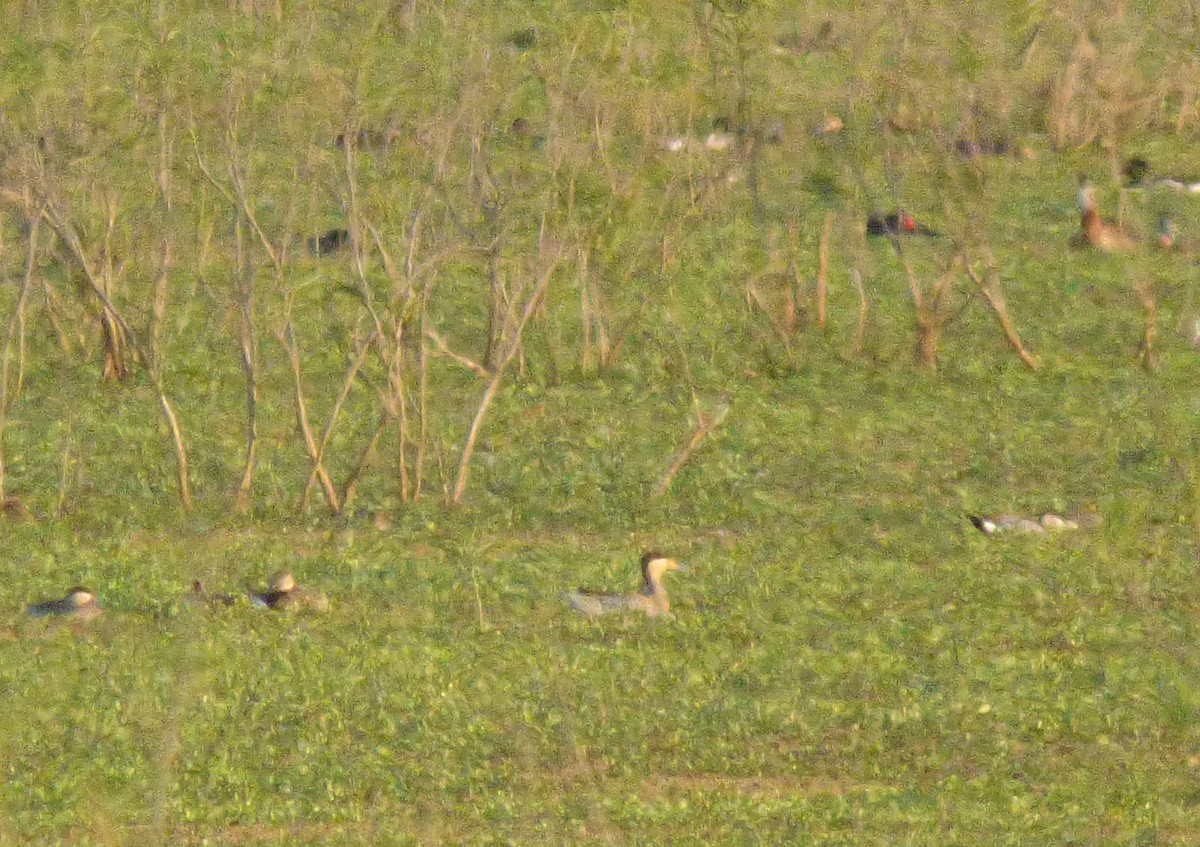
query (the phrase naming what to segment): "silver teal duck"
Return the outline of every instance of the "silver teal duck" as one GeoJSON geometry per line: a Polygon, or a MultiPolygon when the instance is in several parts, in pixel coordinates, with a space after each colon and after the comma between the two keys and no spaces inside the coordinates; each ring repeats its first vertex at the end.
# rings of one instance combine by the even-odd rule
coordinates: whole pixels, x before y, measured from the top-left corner
{"type": "Polygon", "coordinates": [[[49,617],[53,616],[70,617],[82,620],[89,620],[100,616],[104,612],[94,594],[86,588],[78,586],[71,589],[64,598],[57,600],[49,600],[31,604],[27,608],[27,613],[32,617],[49,617]]]}
{"type": "Polygon", "coordinates": [[[657,552],[646,552],[641,559],[643,585],[640,592],[632,594],[601,593],[582,588],[565,593],[565,599],[572,608],[588,617],[594,617],[613,612],[626,611],[640,612],[652,618],[669,614],[670,605],[668,595],[663,582],[664,575],[669,571],[686,572],[686,566],[671,558],[657,552]]]}
{"type": "Polygon", "coordinates": [[[1002,515],[992,518],[975,515],[967,516],[973,525],[982,532],[989,535],[1001,533],[1014,534],[1018,533],[1033,534],[1079,529],[1079,524],[1075,521],[1047,512],[1036,519],[1023,518],[1010,515],[1002,515]]]}
{"type": "Polygon", "coordinates": [[[271,577],[267,591],[251,594],[251,600],[258,606],[278,611],[293,610],[310,610],[320,612],[328,611],[330,604],[328,598],[319,590],[298,584],[290,571],[279,571],[271,577]]]}

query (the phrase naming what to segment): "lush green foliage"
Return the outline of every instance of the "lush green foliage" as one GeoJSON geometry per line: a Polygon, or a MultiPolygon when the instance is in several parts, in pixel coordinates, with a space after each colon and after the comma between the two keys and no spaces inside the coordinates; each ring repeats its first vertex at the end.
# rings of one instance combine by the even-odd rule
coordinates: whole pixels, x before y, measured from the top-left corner
{"type": "MultiPolygon", "coordinates": [[[[45,223],[29,296],[23,385],[15,392],[16,336],[8,332],[3,490],[32,514],[0,518],[7,625],[0,655],[0,845],[17,844],[1195,844],[1200,764],[1197,551],[1200,540],[1199,356],[1186,332],[1199,309],[1195,257],[1142,251],[1129,259],[1069,251],[1076,173],[1107,178],[1122,156],[1140,152],[1169,174],[1195,144],[1194,20],[1181,10],[1023,2],[950,4],[608,3],[414,4],[257,4],[24,3],[4,37],[1,333],[14,326],[32,213],[51,203],[96,269],[112,261],[113,303],[157,355],[123,382],[102,382],[98,304],[59,233],[45,223]],[[352,509],[296,508],[312,464],[296,431],[294,386],[281,336],[290,317],[300,347],[309,414],[319,435],[351,360],[372,343],[367,301],[410,340],[364,360],[324,459],[340,486],[378,425],[395,374],[415,422],[421,344],[429,355],[424,494],[405,500],[395,422],[390,422],[352,509]],[[904,258],[924,285],[961,249],[978,268],[992,255],[1010,315],[1041,368],[1024,367],[965,278],[953,287],[935,371],[915,364],[912,293],[897,251],[861,236],[865,215],[902,203],[949,237],[905,246],[904,258]],[[482,428],[463,505],[444,505],[485,380],[432,350],[422,330],[435,326],[453,351],[482,360],[494,269],[514,293],[562,254],[482,428]],[[638,552],[653,546],[691,562],[692,573],[671,580],[673,620],[572,618],[559,595],[572,586],[633,587],[638,552]],[[334,599],[327,616],[191,608],[180,600],[193,580],[237,592],[284,566],[334,599]],[[253,285],[260,450],[248,511],[230,509],[245,451],[246,393],[238,336],[239,278],[253,285]],[[1057,537],[984,538],[966,513],[1094,513],[1100,524],[1057,537]],[[23,606],[80,582],[99,593],[109,613],[88,626],[25,619],[23,606]],[[1032,148],[1037,157],[957,162],[949,141],[975,120],[1032,148]],[[196,508],[180,510],[155,385],[175,404],[190,460],[196,508]],[[697,421],[720,402],[732,411],[657,500],[649,496],[697,421]],[[734,151],[667,153],[664,139],[707,136],[724,116],[745,130],[734,151]],[[833,212],[827,326],[816,327],[814,283],[821,224],[833,212]],[[357,256],[309,257],[305,238],[350,224],[357,256]],[[1155,371],[1135,362],[1144,322],[1138,287],[1156,295],[1155,371]],[[396,130],[384,152],[345,154],[336,135],[396,130]],[[171,243],[170,300],[155,331],[155,284],[163,243],[171,243]],[[437,269],[397,286],[378,249],[437,269]],[[829,113],[846,119],[842,135],[818,140],[808,130],[829,113]],[[863,276],[869,311],[859,340],[852,268],[863,276]],[[260,239],[237,200],[230,164],[241,170],[260,239]],[[1056,107],[1071,66],[1080,74],[1068,106],[1056,107]],[[603,325],[614,348],[603,362],[595,335],[603,325]],[[163,137],[170,203],[159,192],[163,137]],[[781,332],[788,295],[799,317],[781,332]],[[266,248],[291,250],[277,271],[266,248]]],[[[1200,199],[1144,191],[1125,196],[1129,226],[1146,233],[1168,211],[1186,235],[1200,225],[1200,199]]]]}

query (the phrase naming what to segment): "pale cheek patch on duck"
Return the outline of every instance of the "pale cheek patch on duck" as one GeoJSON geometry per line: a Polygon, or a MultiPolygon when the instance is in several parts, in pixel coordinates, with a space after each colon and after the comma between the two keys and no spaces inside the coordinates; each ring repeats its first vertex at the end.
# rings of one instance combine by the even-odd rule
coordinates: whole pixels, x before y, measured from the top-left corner
{"type": "Polygon", "coordinates": [[[63,598],[59,600],[50,600],[32,604],[27,607],[27,614],[34,618],[55,616],[72,617],[87,620],[100,616],[103,610],[97,601],[96,596],[86,589],[81,587],[75,587],[63,598]]]}
{"type": "Polygon", "coordinates": [[[616,611],[638,611],[649,617],[668,616],[670,606],[669,599],[661,579],[667,570],[681,571],[686,569],[675,560],[657,553],[646,553],[641,560],[643,584],[640,593],[626,595],[595,592],[582,588],[563,595],[569,606],[587,617],[594,617],[616,611]]]}

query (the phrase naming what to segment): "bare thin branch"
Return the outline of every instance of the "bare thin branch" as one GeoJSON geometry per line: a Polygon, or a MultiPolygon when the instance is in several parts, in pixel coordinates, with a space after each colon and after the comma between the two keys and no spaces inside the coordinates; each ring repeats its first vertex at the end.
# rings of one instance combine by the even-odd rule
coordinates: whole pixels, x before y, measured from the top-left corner
{"type": "Polygon", "coordinates": [[[730,410],[729,405],[721,405],[710,419],[697,413],[698,423],[687,444],[674,458],[651,494],[651,499],[659,499],[666,493],[677,473],[691,457],[703,442],[707,438],[720,427],[726,418],[730,410]]]}

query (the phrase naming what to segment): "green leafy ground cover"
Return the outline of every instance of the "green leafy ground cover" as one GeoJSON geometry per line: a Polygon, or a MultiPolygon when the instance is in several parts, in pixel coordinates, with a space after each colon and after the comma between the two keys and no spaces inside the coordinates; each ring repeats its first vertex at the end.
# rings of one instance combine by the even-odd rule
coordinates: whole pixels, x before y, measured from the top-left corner
{"type": "MultiPolygon", "coordinates": [[[[0,524],[5,637],[0,643],[0,844],[468,844],[1187,845],[1200,839],[1200,663],[1196,660],[1200,356],[1180,330],[1197,309],[1195,258],[1144,252],[1130,260],[1068,251],[1076,172],[1107,175],[1111,158],[1095,146],[1055,153],[1026,99],[1015,98],[1010,119],[1039,155],[978,164],[983,189],[945,208],[947,170],[905,141],[882,143],[876,66],[917,61],[897,48],[900,5],[862,24],[849,12],[763,5],[754,38],[813,32],[827,13],[851,42],[884,44],[856,65],[851,49],[761,60],[752,81],[783,112],[789,140],[762,153],[764,212],[754,212],[745,186],[696,204],[675,197],[709,162],[646,154],[647,139],[613,147],[641,188],[612,200],[600,166],[579,168],[580,212],[613,215],[592,247],[609,271],[614,312],[642,310],[623,357],[607,371],[578,366],[577,290],[559,279],[527,341],[527,369],[505,382],[483,434],[464,506],[440,503],[479,384],[441,359],[432,366],[442,464],[430,459],[427,496],[401,504],[388,465],[372,471],[362,501],[393,521],[383,532],[366,517],[295,513],[308,465],[297,439],[283,354],[263,341],[263,456],[251,512],[231,516],[228,496],[239,469],[243,389],[220,282],[198,284],[182,265],[163,367],[189,441],[198,507],[184,516],[171,493],[171,457],[143,378],[98,385],[96,345],[62,355],[48,326],[33,316],[25,388],[3,431],[10,488],[34,514],[0,524]],[[797,221],[802,254],[811,266],[825,209],[859,222],[872,205],[845,162],[861,161],[867,187],[885,197],[884,153],[904,169],[904,200],[941,228],[972,208],[996,258],[1010,312],[1042,368],[1024,369],[979,301],[945,332],[938,371],[916,368],[905,274],[888,244],[835,244],[828,329],[797,331],[786,351],[744,296],[742,279],[766,264],[765,221],[797,221]],[[640,550],[657,547],[691,563],[692,573],[671,580],[673,620],[573,618],[559,597],[566,587],[632,587],[640,550]],[[180,600],[194,578],[215,590],[242,590],[285,566],[334,600],[326,616],[190,609],[180,600]],[[1098,514],[1096,526],[1056,537],[983,538],[966,513],[1098,514]],[[720,395],[731,414],[658,501],[648,495],[689,432],[693,388],[707,407],[720,395]],[[24,619],[23,606],[78,583],[94,588],[109,612],[88,627],[24,619]],[[1149,279],[1158,293],[1157,370],[1135,365],[1143,315],[1132,285],[1149,279]],[[834,149],[804,132],[827,109],[863,118],[834,149]],[[871,304],[861,351],[850,353],[859,304],[846,267],[862,266],[871,304]],[[811,190],[814,173],[834,180],[835,197],[811,190]],[[671,262],[657,270],[662,232],[671,233],[671,262]]],[[[172,67],[174,83],[215,109],[223,71],[200,61],[267,66],[274,75],[244,113],[257,138],[293,132],[327,148],[341,120],[337,107],[297,92],[330,69],[392,68],[404,56],[436,78],[395,95],[395,73],[358,76],[364,116],[438,112],[484,46],[499,56],[487,84],[509,93],[503,113],[553,114],[536,87],[518,85],[536,56],[589,52],[588,95],[619,104],[615,131],[637,140],[641,126],[705,133],[717,104],[691,10],[661,19],[635,5],[598,11],[584,4],[425,10],[407,39],[384,20],[346,12],[342,30],[308,5],[248,15],[197,8],[180,10],[176,65],[152,63],[155,37],[135,9],[50,11],[27,3],[6,84],[13,138],[73,97],[51,67],[95,70],[78,111],[96,125],[127,70],[172,67]],[[504,37],[521,23],[537,24],[540,52],[505,53],[504,37]]],[[[336,394],[353,325],[346,262],[298,259],[291,275],[313,406],[324,414],[336,394]]],[[[989,67],[1021,44],[1038,10],[1016,3],[976,40],[964,36],[934,103],[955,115],[964,78],[986,90],[989,67]]],[[[447,271],[436,314],[456,348],[471,349],[485,316],[471,263],[447,271]]],[[[367,432],[379,374],[366,372],[328,461],[341,474],[367,432]]],[[[1144,230],[1167,207],[1187,234],[1200,223],[1200,200],[1132,195],[1130,218],[1144,230]]],[[[1185,162],[1195,139],[1154,125],[1119,140],[1157,161],[1185,162]]],[[[517,186],[547,179],[536,159],[493,138],[517,186]]],[[[1152,30],[1140,58],[1151,74],[1176,42],[1152,30]]],[[[923,274],[943,264],[938,245],[913,245],[908,255],[923,274]]],[[[118,236],[133,251],[144,219],[133,212],[118,236]]],[[[336,226],[338,204],[326,198],[308,221],[336,226]]],[[[926,27],[929,50],[944,49],[956,30],[926,27]]],[[[292,172],[263,165],[264,185],[286,184],[292,172]]],[[[99,174],[123,174],[120,158],[96,157],[99,174]]],[[[49,261],[42,271],[67,288],[68,273],[49,261]]],[[[17,249],[4,255],[9,280],[21,272],[17,249]]],[[[402,181],[403,154],[379,166],[402,181]]],[[[265,295],[265,322],[282,307],[265,295]]],[[[1127,31],[1147,20],[1128,8],[1127,31]]],[[[154,152],[123,148],[136,164],[154,152]]],[[[514,225],[514,244],[537,233],[514,225]]]]}

